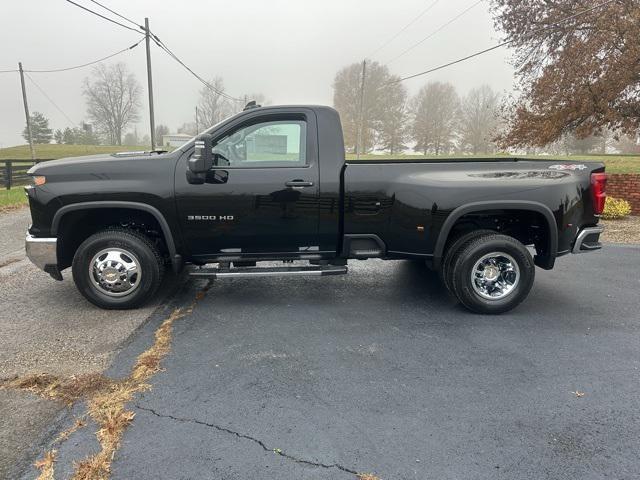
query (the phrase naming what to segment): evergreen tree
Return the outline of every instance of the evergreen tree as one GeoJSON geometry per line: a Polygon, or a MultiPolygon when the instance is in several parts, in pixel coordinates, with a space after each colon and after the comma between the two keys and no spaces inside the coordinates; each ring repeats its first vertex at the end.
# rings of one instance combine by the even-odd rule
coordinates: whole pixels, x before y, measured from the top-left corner
{"type": "MultiPolygon", "coordinates": [[[[53,135],[52,130],[49,126],[49,121],[41,112],[34,112],[30,117],[32,139],[34,144],[46,144],[50,143],[53,135]]],[[[26,124],[22,134],[24,138],[28,143],[29,139],[28,129],[26,124]]]]}
{"type": "Polygon", "coordinates": [[[75,144],[76,142],[76,136],[75,131],[68,127],[66,127],[63,133],[63,143],[66,144],[75,144]]]}

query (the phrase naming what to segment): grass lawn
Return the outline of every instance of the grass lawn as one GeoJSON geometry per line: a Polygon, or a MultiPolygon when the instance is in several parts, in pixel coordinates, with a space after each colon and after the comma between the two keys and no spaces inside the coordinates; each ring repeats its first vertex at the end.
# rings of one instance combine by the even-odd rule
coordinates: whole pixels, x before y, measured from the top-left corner
{"type": "MultiPolygon", "coordinates": [[[[474,158],[523,158],[535,160],[550,161],[575,162],[588,161],[605,163],[607,173],[640,173],[640,156],[628,155],[581,155],[559,156],[536,156],[494,155],[464,155],[460,156],[454,155],[444,155],[440,156],[430,155],[387,155],[367,154],[361,156],[361,160],[378,160],[383,161],[390,158],[401,159],[418,159],[439,160],[446,161],[450,159],[463,158],[471,160],[474,158]]],[[[355,160],[356,156],[352,154],[347,154],[347,160],[355,160]]]]}
{"type": "MultiPolygon", "coordinates": [[[[40,144],[35,146],[36,158],[41,159],[55,159],[69,157],[107,153],[111,153],[127,151],[149,150],[151,147],[137,146],[116,146],[94,145],[76,145],[40,144]]],[[[0,149],[0,160],[31,160],[30,151],[28,145],[22,145],[0,149]]]]}
{"type": "Polygon", "coordinates": [[[23,187],[15,187],[9,190],[3,189],[0,190],[0,212],[10,210],[19,207],[28,203],[27,197],[23,187]]]}

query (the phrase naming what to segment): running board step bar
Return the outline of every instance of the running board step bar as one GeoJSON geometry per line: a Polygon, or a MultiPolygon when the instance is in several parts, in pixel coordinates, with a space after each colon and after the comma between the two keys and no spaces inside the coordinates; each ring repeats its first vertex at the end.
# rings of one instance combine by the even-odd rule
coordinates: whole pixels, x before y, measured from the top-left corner
{"type": "Polygon", "coordinates": [[[347,274],[348,270],[347,266],[332,266],[274,267],[249,267],[227,268],[196,268],[188,274],[195,277],[220,278],[238,278],[259,277],[292,276],[314,276],[337,275],[347,274]]]}

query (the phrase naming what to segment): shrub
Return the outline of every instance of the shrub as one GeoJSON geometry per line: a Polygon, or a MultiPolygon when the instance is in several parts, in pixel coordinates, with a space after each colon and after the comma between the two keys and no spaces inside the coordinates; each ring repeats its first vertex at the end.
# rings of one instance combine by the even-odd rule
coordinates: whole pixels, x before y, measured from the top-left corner
{"type": "Polygon", "coordinates": [[[603,214],[602,213],[602,218],[607,219],[619,219],[623,218],[627,216],[631,213],[631,208],[630,203],[623,199],[619,199],[611,197],[607,197],[603,214]]]}

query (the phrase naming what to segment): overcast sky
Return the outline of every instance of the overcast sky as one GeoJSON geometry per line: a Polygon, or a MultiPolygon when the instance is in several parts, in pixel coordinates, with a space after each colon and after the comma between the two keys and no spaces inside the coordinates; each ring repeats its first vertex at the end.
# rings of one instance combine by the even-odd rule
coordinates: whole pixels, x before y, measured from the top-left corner
{"type": "MultiPolygon", "coordinates": [[[[188,65],[205,78],[224,77],[227,92],[235,96],[260,91],[273,103],[332,103],[332,81],[338,69],[371,54],[435,0],[236,0],[232,2],[195,0],[172,2],[144,0],[100,0],[103,4],[141,23],[149,16],[152,30],[188,65]]],[[[135,43],[139,35],[98,18],[62,0],[27,0],[19,2],[4,2],[0,23],[0,70],[17,68],[17,62],[22,61],[25,69],[51,69],[82,64],[107,55],[135,43]]],[[[449,26],[389,65],[392,72],[403,76],[419,72],[492,45],[501,37],[494,28],[487,1],[477,5],[449,26]]],[[[152,48],[156,124],[166,123],[173,133],[183,122],[192,121],[201,83],[158,48],[152,48]]],[[[514,73],[509,63],[509,50],[501,49],[467,62],[405,83],[412,95],[426,82],[436,80],[452,82],[462,94],[485,82],[500,91],[511,91],[514,73]]],[[[439,0],[432,9],[372,58],[382,62],[387,62],[474,4],[478,0],[439,0]]],[[[82,80],[90,74],[90,67],[63,73],[30,73],[33,79],[76,125],[87,118],[81,88],[82,80]]],[[[24,126],[24,115],[18,74],[0,74],[0,148],[24,143],[20,134],[24,126]]],[[[140,136],[148,131],[145,54],[143,44],[107,62],[125,61],[144,87],[143,110],[138,129],[140,136]]],[[[68,121],[27,78],[30,111],[44,112],[54,129],[69,126],[68,121]]],[[[108,14],[88,0],[74,0],[92,9],[108,14]]]]}

